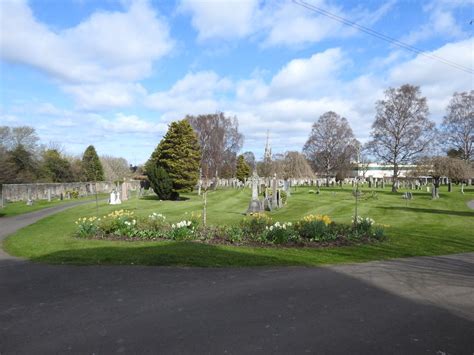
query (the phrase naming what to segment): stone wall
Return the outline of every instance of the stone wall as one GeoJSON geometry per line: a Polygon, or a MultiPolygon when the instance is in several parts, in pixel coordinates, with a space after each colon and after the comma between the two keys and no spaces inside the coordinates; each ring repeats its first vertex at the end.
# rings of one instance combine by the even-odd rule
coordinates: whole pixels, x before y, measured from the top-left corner
{"type": "MultiPolygon", "coordinates": [[[[95,182],[76,182],[74,183],[44,183],[22,184],[3,184],[2,189],[1,200],[5,202],[28,201],[29,199],[34,200],[43,200],[56,199],[62,196],[67,199],[73,191],[77,191],[80,197],[92,195],[95,193],[95,182]]],[[[117,186],[112,182],[97,182],[97,193],[109,193],[117,186]]],[[[135,191],[140,188],[140,181],[133,180],[127,182],[130,190],[135,191]]]]}

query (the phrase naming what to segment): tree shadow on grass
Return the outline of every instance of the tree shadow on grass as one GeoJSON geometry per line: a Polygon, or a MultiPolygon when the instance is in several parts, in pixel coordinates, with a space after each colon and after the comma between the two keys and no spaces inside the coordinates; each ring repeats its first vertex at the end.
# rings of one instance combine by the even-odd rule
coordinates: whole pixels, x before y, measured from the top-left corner
{"type": "Polygon", "coordinates": [[[397,210],[411,212],[420,212],[422,213],[441,214],[469,217],[474,217],[474,212],[464,211],[441,210],[437,209],[419,208],[412,207],[394,206],[384,207],[386,206],[380,206],[376,208],[378,208],[386,210],[397,210]]]}
{"type": "Polygon", "coordinates": [[[174,266],[219,267],[227,267],[232,266],[237,267],[283,265],[308,265],[306,263],[282,256],[257,255],[250,250],[235,248],[231,250],[221,247],[193,242],[173,242],[171,243],[155,243],[145,246],[116,246],[92,248],[63,250],[31,258],[32,261],[56,264],[86,264],[90,265],[99,264],[113,264],[118,265],[122,264],[174,266]]]}
{"type": "MultiPolygon", "coordinates": [[[[147,200],[158,201],[162,201],[164,200],[160,200],[158,196],[156,195],[147,195],[149,196],[144,196],[140,197],[140,200],[147,200]]],[[[182,201],[186,201],[190,199],[191,198],[185,197],[180,196],[177,200],[165,200],[168,201],[177,202],[182,201]]]]}

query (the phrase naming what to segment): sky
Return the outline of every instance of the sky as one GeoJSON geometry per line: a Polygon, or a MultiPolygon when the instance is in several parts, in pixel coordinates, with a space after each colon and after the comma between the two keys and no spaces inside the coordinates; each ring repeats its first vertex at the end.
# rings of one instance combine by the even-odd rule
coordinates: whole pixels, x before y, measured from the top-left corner
{"type": "MultiPolygon", "coordinates": [[[[368,140],[375,113],[375,102],[384,98],[384,90],[408,83],[419,86],[429,105],[431,119],[440,124],[453,92],[473,90],[474,75],[445,63],[399,47],[303,7],[292,1],[228,0],[224,1],[180,0],[176,1],[116,0],[0,0],[0,125],[15,126],[27,125],[35,128],[43,144],[60,143],[68,153],[80,155],[90,143],[95,146],[99,154],[124,157],[132,164],[144,163],[164,135],[170,122],[192,115],[221,112],[239,119],[239,129],[245,136],[243,151],[253,151],[257,157],[262,156],[268,129],[273,152],[302,149],[313,124],[323,113],[331,110],[347,118],[357,138],[364,143],[368,140]]],[[[471,0],[422,0],[357,1],[305,0],[317,7],[410,45],[427,53],[474,70],[473,7],[471,0]]]]}

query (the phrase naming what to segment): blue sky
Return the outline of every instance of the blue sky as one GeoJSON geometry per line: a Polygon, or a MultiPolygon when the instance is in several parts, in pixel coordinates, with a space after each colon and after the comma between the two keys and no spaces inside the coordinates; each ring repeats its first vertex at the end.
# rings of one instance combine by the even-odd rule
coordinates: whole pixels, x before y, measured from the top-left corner
{"type": "MultiPolygon", "coordinates": [[[[376,100],[383,98],[384,89],[408,83],[419,85],[429,104],[432,119],[440,124],[450,98],[454,92],[472,90],[474,76],[432,59],[404,50],[304,8],[291,1],[211,1],[71,0],[1,0],[0,8],[0,125],[29,125],[36,128],[44,144],[59,142],[70,154],[81,154],[88,144],[94,144],[100,154],[121,156],[136,164],[145,162],[167,129],[167,123],[190,114],[212,113],[218,111],[238,117],[245,140],[243,151],[252,150],[259,156],[263,152],[266,130],[270,130],[273,151],[300,150],[308,136],[312,123],[324,112],[331,110],[347,117],[357,137],[363,142],[368,139],[376,100]]],[[[459,0],[407,1],[353,1],[307,0],[311,4],[463,66],[473,68],[474,45],[470,21],[474,18],[472,1],[459,0]]]]}

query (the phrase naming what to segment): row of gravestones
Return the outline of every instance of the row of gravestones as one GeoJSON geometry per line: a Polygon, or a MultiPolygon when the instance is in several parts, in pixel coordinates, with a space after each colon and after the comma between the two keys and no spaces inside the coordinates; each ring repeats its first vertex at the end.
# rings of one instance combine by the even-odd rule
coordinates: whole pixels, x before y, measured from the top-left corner
{"type": "MultiPolygon", "coordinates": [[[[265,187],[263,200],[260,200],[260,192],[262,188],[263,184],[260,184],[260,179],[255,171],[251,178],[252,197],[248,207],[247,212],[249,214],[257,213],[265,211],[271,211],[283,207],[283,201],[282,196],[281,189],[278,188],[278,181],[275,175],[272,180],[271,185],[271,194],[269,194],[268,189],[265,187]]],[[[289,193],[289,184],[285,185],[288,189],[287,194],[289,193]]]]}

